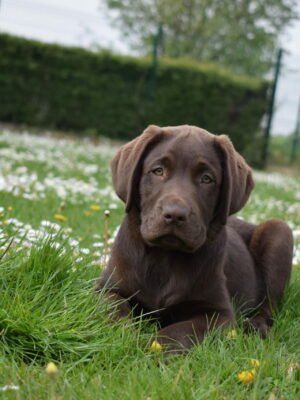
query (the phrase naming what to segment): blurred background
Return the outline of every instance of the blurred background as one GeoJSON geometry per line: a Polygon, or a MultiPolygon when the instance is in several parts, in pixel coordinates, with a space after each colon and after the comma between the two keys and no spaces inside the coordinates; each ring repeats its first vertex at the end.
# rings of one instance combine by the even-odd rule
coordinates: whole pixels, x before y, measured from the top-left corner
{"type": "Polygon", "coordinates": [[[228,133],[235,145],[254,166],[300,166],[299,132],[300,118],[300,2],[296,0],[88,0],[0,0],[0,122],[14,125],[58,130],[92,136],[106,136],[116,139],[127,140],[133,138],[150,123],[161,125],[193,124],[201,126],[215,133],[228,133]]]}

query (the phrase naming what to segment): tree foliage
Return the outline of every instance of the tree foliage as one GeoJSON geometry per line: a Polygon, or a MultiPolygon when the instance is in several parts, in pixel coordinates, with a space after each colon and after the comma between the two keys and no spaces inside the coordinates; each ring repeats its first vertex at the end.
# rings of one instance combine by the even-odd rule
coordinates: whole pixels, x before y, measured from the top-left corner
{"type": "Polygon", "coordinates": [[[298,0],[104,0],[109,10],[116,10],[110,14],[129,40],[132,46],[143,53],[149,53],[159,25],[162,24],[164,33],[163,37],[162,54],[173,58],[188,57],[196,60],[217,62],[238,73],[244,73],[257,76],[267,72],[273,60],[277,39],[287,24],[297,17],[295,9],[298,0]]]}

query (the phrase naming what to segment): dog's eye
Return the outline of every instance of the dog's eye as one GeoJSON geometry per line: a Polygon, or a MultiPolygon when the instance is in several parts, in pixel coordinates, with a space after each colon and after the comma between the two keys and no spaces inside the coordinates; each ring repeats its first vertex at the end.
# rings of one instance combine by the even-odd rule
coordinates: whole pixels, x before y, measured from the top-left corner
{"type": "Polygon", "coordinates": [[[213,181],[213,179],[208,175],[206,174],[202,176],[201,179],[201,183],[208,184],[212,183],[213,181]]]}
{"type": "Polygon", "coordinates": [[[152,170],[152,174],[153,173],[158,176],[162,176],[164,172],[163,168],[161,167],[157,167],[159,168],[154,168],[156,169],[152,170]]]}

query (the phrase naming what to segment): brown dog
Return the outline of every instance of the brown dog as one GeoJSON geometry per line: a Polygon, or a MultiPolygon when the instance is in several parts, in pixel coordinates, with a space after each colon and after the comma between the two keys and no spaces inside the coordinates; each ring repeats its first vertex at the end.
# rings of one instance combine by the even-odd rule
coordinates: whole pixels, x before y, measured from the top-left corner
{"type": "Polygon", "coordinates": [[[114,244],[109,264],[100,279],[99,288],[106,288],[111,298],[117,301],[117,315],[121,318],[135,311],[154,312],[161,325],[157,340],[172,350],[191,347],[194,342],[202,340],[209,327],[227,327],[235,324],[232,303],[233,298],[244,314],[250,317],[249,322],[264,337],[271,326],[273,312],[277,307],[290,277],[293,245],[292,232],[283,221],[272,219],[257,226],[229,216],[240,210],[246,202],[254,185],[250,168],[234,148],[226,135],[217,136],[194,126],[165,127],[149,126],[142,135],[122,147],[112,161],[113,184],[119,197],[126,203],[126,215],[114,244]]]}

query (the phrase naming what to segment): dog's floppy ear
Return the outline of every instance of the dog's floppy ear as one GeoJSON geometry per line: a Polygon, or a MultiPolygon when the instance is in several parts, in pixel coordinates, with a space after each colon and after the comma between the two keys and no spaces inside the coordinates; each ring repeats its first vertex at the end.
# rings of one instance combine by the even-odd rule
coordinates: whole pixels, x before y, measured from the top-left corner
{"type": "Polygon", "coordinates": [[[117,194],[126,205],[126,212],[129,212],[135,200],[134,194],[138,189],[140,176],[144,159],[148,150],[161,139],[163,132],[161,128],[155,125],[150,125],[139,137],[122,146],[114,158],[111,163],[113,185],[117,194]]]}
{"type": "Polygon", "coordinates": [[[215,219],[218,219],[223,225],[227,222],[227,217],[237,212],[245,205],[254,186],[251,169],[241,155],[235,150],[231,141],[227,135],[221,135],[215,137],[215,143],[222,159],[222,164],[223,172],[221,189],[217,208],[215,216],[215,219]]]}

